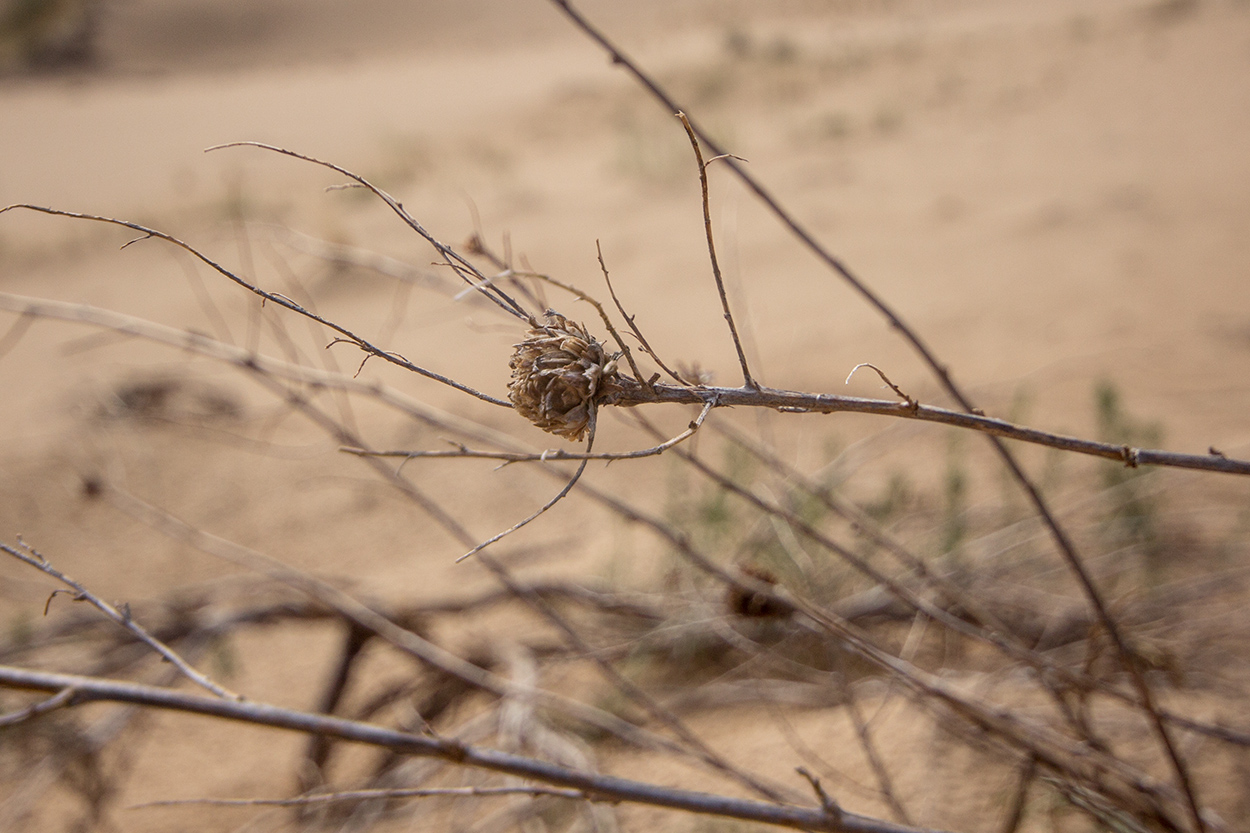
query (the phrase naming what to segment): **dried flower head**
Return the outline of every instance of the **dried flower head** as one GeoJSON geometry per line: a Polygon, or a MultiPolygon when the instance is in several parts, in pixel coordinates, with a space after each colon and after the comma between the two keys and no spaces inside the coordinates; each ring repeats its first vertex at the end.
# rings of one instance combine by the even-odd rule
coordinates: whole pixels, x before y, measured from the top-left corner
{"type": "MultiPolygon", "coordinates": [[[[793,609],[776,600],[745,587],[731,586],[727,589],[725,601],[730,613],[745,618],[777,618],[792,613],[793,609]]],[[[778,579],[772,572],[763,567],[748,564],[739,566],[739,571],[743,577],[770,587],[778,584],[778,579]]]]}
{"type": "Polygon", "coordinates": [[[592,409],[597,400],[621,389],[615,359],[581,326],[548,309],[543,324],[530,328],[525,340],[518,344],[510,362],[512,377],[509,387],[509,398],[518,412],[544,431],[562,436],[572,441],[580,441],[589,427],[592,409]]]}

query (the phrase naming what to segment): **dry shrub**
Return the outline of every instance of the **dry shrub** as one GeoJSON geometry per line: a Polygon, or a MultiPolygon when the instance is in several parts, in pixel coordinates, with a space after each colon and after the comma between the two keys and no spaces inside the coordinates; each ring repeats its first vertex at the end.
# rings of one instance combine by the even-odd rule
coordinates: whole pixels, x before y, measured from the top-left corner
{"type": "MultiPolygon", "coordinates": [[[[511,357],[508,403],[426,369],[153,228],[91,216],[179,246],[283,315],[307,317],[322,338],[450,386],[587,449],[539,451],[468,416],[444,414],[381,383],[87,307],[4,296],[0,305],[24,317],[72,320],[154,341],[234,367],[370,467],[458,547],[470,547],[499,586],[441,599],[419,591],[380,601],[189,525],[132,495],[106,472],[84,480],[83,490],[175,540],[247,569],[247,576],[211,581],[169,597],[111,605],[23,541],[4,543],[7,555],[51,577],[79,606],[55,596],[48,623],[16,623],[0,645],[0,684],[47,695],[4,694],[1,823],[107,826],[126,782],[128,747],[158,731],[130,709],[84,711],[85,728],[61,710],[100,700],[187,711],[308,734],[286,778],[292,794],[251,802],[257,826],[380,831],[405,828],[591,830],[659,824],[643,812],[671,807],[701,814],[703,830],[736,823],[885,833],[958,823],[968,830],[1233,830],[1247,815],[1250,733],[1241,711],[1248,689],[1244,570],[1228,552],[1230,538],[1185,536],[1137,466],[1152,464],[1246,474],[1250,465],[1222,454],[1186,455],[1136,447],[1146,434],[1107,387],[1097,394],[1105,437],[1089,442],[985,417],[904,322],[814,240],[814,253],[888,314],[960,409],[926,406],[881,375],[898,398],[880,401],[770,389],[751,378],[723,284],[717,286],[744,375],[741,387],[711,386],[698,372],[670,372],[613,293],[620,319],[639,347],[611,351],[583,325],[536,302],[552,279],[516,270],[477,239],[463,254],[437,240],[388,195],[346,169],[327,164],[377,195],[522,336],[511,357]],[[642,584],[541,579],[525,571],[526,549],[485,548],[455,518],[437,474],[412,474],[414,461],[492,459],[564,482],[558,495],[579,494],[615,523],[647,530],[658,571],[642,584]],[[993,438],[984,460],[930,435],[890,450],[907,464],[897,477],[883,460],[874,494],[837,476],[844,454],[801,468],[719,408],[821,413],[856,411],[884,419],[938,422],[993,438]],[[244,647],[289,636],[330,671],[297,684],[314,706],[304,711],[269,708],[228,691],[244,647]],[[649,502],[578,480],[588,460],[662,456],[681,474],[660,516],[649,502]],[[371,402],[454,444],[449,448],[379,452],[349,418],[316,402],[323,391],[371,402]],[[1000,435],[1105,459],[1042,490],[1021,471],[1000,435]],[[641,450],[590,454],[600,412],[627,405],[641,450]],[[651,406],[676,403],[703,409],[685,431],[671,437],[648,421],[651,406]],[[987,501],[987,472],[1004,463],[1028,500],[1023,507],[987,501]],[[76,794],[83,809],[49,810],[47,795],[76,794]],[[634,361],[652,359],[674,382],[646,379],[634,361]],[[180,674],[211,693],[173,687],[180,674]],[[1168,558],[1195,568],[1169,574],[1168,558]]],[[[245,408],[226,395],[194,398],[184,382],[165,378],[122,384],[105,414],[113,423],[177,423],[244,431],[245,408]]],[[[688,121],[709,218],[703,148],[764,195],[739,163],[688,121]]],[[[551,521],[543,551],[592,549],[594,530],[551,521]]],[[[655,83],[609,45],[614,58],[647,83],[655,83]]]]}

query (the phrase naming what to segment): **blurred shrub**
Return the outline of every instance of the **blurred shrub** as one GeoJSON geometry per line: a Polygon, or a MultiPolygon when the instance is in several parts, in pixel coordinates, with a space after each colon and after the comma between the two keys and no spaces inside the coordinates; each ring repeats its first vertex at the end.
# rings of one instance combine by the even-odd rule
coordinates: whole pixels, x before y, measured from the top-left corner
{"type": "Polygon", "coordinates": [[[96,40],[102,0],[0,0],[0,72],[7,73],[36,71],[92,64],[96,57],[96,40]]]}

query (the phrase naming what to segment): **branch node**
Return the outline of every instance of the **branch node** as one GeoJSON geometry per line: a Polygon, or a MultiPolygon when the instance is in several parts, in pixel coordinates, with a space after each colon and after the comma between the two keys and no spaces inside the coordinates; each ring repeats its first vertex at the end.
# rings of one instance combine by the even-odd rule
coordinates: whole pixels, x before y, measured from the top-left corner
{"type": "Polygon", "coordinates": [[[843,811],[838,804],[825,790],[819,779],[804,767],[796,767],[796,772],[808,781],[819,799],[822,809],[826,815],[835,820],[842,818],[843,811]]]}
{"type": "Polygon", "coordinates": [[[123,250],[133,244],[154,237],[150,232],[137,237],[136,237],[128,241],[118,248],[119,250],[123,250]]]}
{"type": "Polygon", "coordinates": [[[1124,444],[1121,449],[1121,455],[1126,467],[1131,468],[1137,468],[1139,465],[1140,450],[1124,444]]]}
{"type": "MultiPolygon", "coordinates": [[[[864,367],[868,367],[875,371],[879,376],[899,397],[903,399],[909,410],[913,415],[919,412],[920,404],[917,400],[904,392],[878,367],[870,363],[860,363],[853,368],[843,383],[848,385],[855,372],[864,367]]],[[[984,412],[974,408],[973,412],[984,417],[984,412]]]]}

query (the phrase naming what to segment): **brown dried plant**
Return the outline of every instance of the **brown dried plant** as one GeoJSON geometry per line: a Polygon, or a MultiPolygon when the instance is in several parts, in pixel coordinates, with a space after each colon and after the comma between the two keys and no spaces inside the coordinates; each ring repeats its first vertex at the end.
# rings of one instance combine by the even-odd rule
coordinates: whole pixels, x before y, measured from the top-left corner
{"type": "Polygon", "coordinates": [[[615,356],[609,356],[604,347],[581,325],[552,310],[547,310],[542,323],[533,322],[523,341],[517,344],[509,363],[512,376],[509,386],[509,399],[519,414],[541,429],[575,442],[583,439],[592,421],[592,413],[602,400],[622,390],[615,356]]]}
{"type": "MultiPolygon", "coordinates": [[[[1185,454],[1059,435],[985,415],[969,400],[915,332],[821,245],[733,157],[711,141],[656,82],[563,0],[552,2],[684,124],[697,162],[709,258],[728,330],[741,366],[742,385],[718,387],[668,369],[605,281],[625,328],[673,383],[644,378],[606,311],[589,294],[543,275],[514,270],[476,237],[463,254],[434,237],[391,196],[348,169],[276,147],[255,145],[330,168],[371,192],[435,249],[444,267],[526,330],[511,354],[507,401],[416,364],[163,232],[128,221],[33,206],[10,206],[118,225],[177,246],[266,303],[306,318],[338,342],[516,415],[585,450],[539,450],[466,417],[448,415],[379,382],[261,354],[197,334],[82,305],[0,295],[0,307],[20,316],[5,344],[37,318],[80,322],[227,363],[307,419],[424,512],[499,581],[498,593],[401,605],[366,602],[344,588],[191,526],[106,480],[92,481],[90,494],[180,542],[260,575],[253,583],[207,588],[196,599],[111,606],[21,541],[0,551],[58,581],[121,627],[106,633],[96,618],[66,615],[35,640],[0,642],[0,686],[49,694],[8,706],[0,731],[37,730],[62,711],[91,701],[135,704],[304,733],[310,737],[294,797],[233,802],[296,807],[298,823],[365,827],[412,801],[476,801],[474,823],[489,828],[547,820],[552,801],[573,809],[586,829],[610,828],[621,801],[802,830],[917,833],[930,797],[909,795],[879,747],[877,718],[866,717],[856,677],[878,680],[882,705],[904,693],[930,724],[1013,782],[996,828],[1014,832],[1022,823],[1030,795],[1042,790],[1080,811],[1093,826],[1136,831],[1226,831],[1234,828],[1213,813],[1194,770],[1193,747],[1206,742],[1245,756],[1250,740],[1244,721],[1200,716],[1158,695],[1172,680],[1168,657],[1140,636],[1152,623],[1185,610],[1180,594],[1134,607],[1114,606],[1063,524],[1000,438],[1139,465],[1250,475],[1250,462],[1218,454],[1185,454]],[[865,511],[753,440],[718,424],[728,448],[744,450],[764,471],[757,480],[737,474],[686,443],[716,409],[731,407],[807,413],[853,412],[945,425],[986,435],[1032,504],[1082,595],[1075,612],[1009,598],[1020,575],[933,564],[901,542],[865,511]],[[719,159],[808,247],[879,310],[928,364],[960,410],[924,404],[882,376],[899,400],[875,400],[767,387],[749,370],[712,240],[707,168],[719,159]],[[643,596],[606,585],[527,582],[484,548],[539,517],[575,489],[626,523],[647,530],[684,566],[661,592],[643,596]],[[251,629],[308,621],[338,622],[344,635],[315,710],[280,708],[237,696],[195,668],[222,639],[251,629]],[[527,519],[483,542],[403,467],[409,460],[439,456],[526,464],[564,486],[527,519]],[[666,454],[722,500],[737,500],[738,514],[706,512],[702,530],[656,514],[580,478],[590,460],[625,460],[666,454]],[[730,703],[748,694],[804,763],[798,778],[737,764],[691,729],[681,706],[698,696],[730,703]],[[454,440],[452,449],[380,450],[350,420],[315,401],[323,390],[373,400],[454,440]],[[718,794],[604,774],[587,749],[606,737],[625,748],[674,758],[726,781],[718,794]],[[779,703],[797,701],[845,710],[866,767],[849,778],[789,725],[779,703]],[[472,652],[441,642],[442,624],[503,605],[549,628],[556,640],[508,633],[472,652]],[[415,660],[420,669],[349,709],[347,691],[370,675],[368,644],[415,660]],[[654,446],[624,453],[592,451],[601,408],[625,407],[654,446]],[[594,305],[620,352],[595,338],[585,325],[540,303],[532,287],[543,281],[594,305]],[[336,749],[349,741],[378,751],[355,789],[333,782],[336,749]],[[639,405],[688,404],[700,408],[685,430],[671,437],[651,425],[639,405]],[[846,593],[826,593],[794,564],[832,562],[846,593]],[[873,799],[892,820],[845,811],[832,796],[842,790],[873,799]],[[45,672],[37,661],[66,644],[80,674],[45,672]],[[1136,747],[1107,735],[1100,711],[1134,728],[1136,747]],[[613,700],[580,697],[583,676],[606,682],[613,700]],[[146,650],[133,650],[136,637],[172,666],[145,676],[146,650]],[[997,696],[1005,677],[1027,680],[1027,695],[997,696]],[[702,673],[700,684],[675,693],[665,678],[702,673]],[[213,696],[175,690],[174,675],[193,681],[213,696]],[[623,659],[660,672],[626,674],[623,659]],[[500,797],[512,802],[495,813],[480,809],[500,797]],[[802,581],[764,561],[785,561],[802,581]]],[[[46,763],[0,810],[0,823],[23,820],[61,763],[46,763]]],[[[133,712],[121,710],[89,732],[100,747],[126,730],[133,712]]]]}

